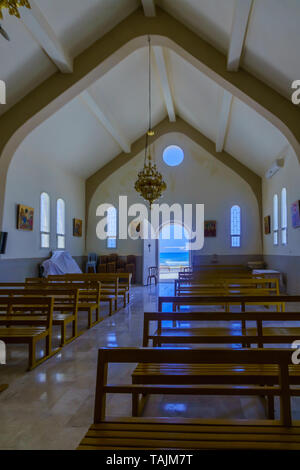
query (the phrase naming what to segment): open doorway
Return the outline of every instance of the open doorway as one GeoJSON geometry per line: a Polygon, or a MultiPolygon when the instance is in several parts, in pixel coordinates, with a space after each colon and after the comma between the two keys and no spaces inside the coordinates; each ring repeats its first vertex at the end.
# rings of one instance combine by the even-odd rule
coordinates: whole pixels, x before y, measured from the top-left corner
{"type": "Polygon", "coordinates": [[[189,268],[190,264],[190,256],[188,232],[182,224],[176,223],[168,223],[161,228],[159,235],[159,248],[158,252],[159,270],[159,279],[164,280],[177,279],[179,272],[189,268]]]}

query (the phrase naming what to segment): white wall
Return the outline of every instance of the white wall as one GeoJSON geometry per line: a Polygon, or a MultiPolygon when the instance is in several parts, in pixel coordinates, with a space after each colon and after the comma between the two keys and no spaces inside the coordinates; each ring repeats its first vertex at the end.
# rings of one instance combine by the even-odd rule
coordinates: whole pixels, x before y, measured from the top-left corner
{"type": "Polygon", "coordinates": [[[3,230],[8,232],[8,238],[6,254],[1,258],[43,258],[49,256],[49,249],[40,249],[40,194],[44,191],[50,195],[51,201],[51,250],[56,248],[56,198],[64,198],[66,205],[66,249],[70,251],[73,256],[83,256],[85,247],[84,234],[81,238],[73,237],[72,228],[73,218],[85,219],[85,183],[84,179],[63,170],[57,163],[43,157],[43,148],[40,146],[40,152],[30,150],[26,145],[21,144],[13,158],[8,173],[5,200],[3,230]],[[30,232],[16,229],[17,205],[21,203],[35,208],[34,221],[34,230],[30,232]]]}
{"type": "Polygon", "coordinates": [[[282,245],[279,237],[279,246],[274,246],[273,241],[273,233],[264,236],[264,255],[271,255],[300,256],[300,228],[293,228],[291,221],[291,204],[300,199],[300,166],[297,158],[292,148],[290,146],[287,151],[284,167],[277,172],[272,178],[268,180],[264,177],[263,182],[263,216],[271,215],[271,223],[273,228],[273,197],[276,192],[279,200],[279,225],[280,223],[281,191],[284,186],[287,190],[288,227],[287,238],[288,236],[288,241],[287,245],[282,245]]]}
{"type": "MultiPolygon", "coordinates": [[[[205,238],[205,244],[201,254],[207,255],[217,253],[221,255],[251,255],[261,254],[262,250],[258,205],[255,196],[247,183],[231,170],[217,160],[188,138],[180,134],[171,133],[162,137],[155,143],[155,154],[159,170],[162,171],[168,185],[168,189],[160,202],[172,204],[176,202],[181,203],[205,203],[205,220],[217,220],[217,238],[205,238]],[[242,237],[241,248],[230,248],[230,209],[233,204],[240,204],[242,213],[242,237]],[[163,148],[172,144],[176,144],[182,147],[185,153],[185,159],[181,165],[173,168],[166,165],[162,159],[163,148]]],[[[124,240],[118,240],[117,250],[107,250],[105,242],[96,238],[96,226],[100,218],[96,217],[97,206],[102,203],[110,203],[118,207],[118,195],[128,195],[128,205],[144,202],[134,189],[134,184],[138,171],[143,167],[143,152],[113,174],[98,187],[92,199],[89,210],[87,241],[87,249],[98,253],[117,252],[121,255],[130,254],[142,255],[142,241],[124,240]]]]}

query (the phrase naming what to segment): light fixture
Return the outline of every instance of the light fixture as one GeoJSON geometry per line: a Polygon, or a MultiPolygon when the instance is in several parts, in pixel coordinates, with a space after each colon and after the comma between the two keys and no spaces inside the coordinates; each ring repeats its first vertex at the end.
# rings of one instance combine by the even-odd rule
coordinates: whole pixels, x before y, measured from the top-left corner
{"type": "Polygon", "coordinates": [[[156,164],[152,160],[149,143],[149,137],[153,137],[154,133],[152,129],[151,102],[151,41],[149,35],[148,39],[149,47],[149,121],[148,130],[146,134],[145,156],[144,161],[144,166],[142,170],[138,173],[138,178],[135,184],[135,189],[145,200],[149,202],[151,208],[153,202],[160,198],[163,192],[166,190],[167,186],[165,182],[161,173],[157,169],[156,164]]]}
{"type": "Polygon", "coordinates": [[[30,9],[31,8],[30,4],[28,0],[0,0],[0,19],[3,19],[2,9],[8,9],[10,15],[13,15],[19,18],[20,18],[19,7],[25,7],[30,9]]]}

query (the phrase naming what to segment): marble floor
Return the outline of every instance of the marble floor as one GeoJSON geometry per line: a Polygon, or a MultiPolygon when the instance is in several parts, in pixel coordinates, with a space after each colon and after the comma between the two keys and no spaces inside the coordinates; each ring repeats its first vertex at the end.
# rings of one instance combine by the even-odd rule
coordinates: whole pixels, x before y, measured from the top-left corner
{"type": "MultiPolygon", "coordinates": [[[[158,286],[144,287],[137,286],[132,289],[131,305],[121,309],[111,317],[106,316],[105,320],[86,332],[74,341],[62,349],[60,353],[50,359],[31,372],[26,372],[27,363],[26,346],[8,346],[7,366],[0,366],[0,383],[9,383],[9,388],[0,395],[0,449],[75,449],[92,422],[93,414],[96,373],[97,353],[99,347],[142,346],[143,311],[156,311],[158,295],[172,295],[174,284],[165,282],[158,286]]],[[[145,409],[145,416],[170,416],[234,418],[265,418],[265,410],[263,401],[255,397],[246,398],[232,397],[192,397],[184,398],[179,396],[163,397],[156,396],[149,400],[145,409]]],[[[107,404],[108,416],[130,416],[131,408],[130,396],[109,396],[107,404]]],[[[115,364],[110,367],[109,378],[115,383],[125,382],[130,383],[130,375],[133,367],[115,364]]],[[[300,419],[300,399],[293,399],[293,419],[300,419]]],[[[84,316],[80,321],[82,329],[87,324],[84,316]]]]}

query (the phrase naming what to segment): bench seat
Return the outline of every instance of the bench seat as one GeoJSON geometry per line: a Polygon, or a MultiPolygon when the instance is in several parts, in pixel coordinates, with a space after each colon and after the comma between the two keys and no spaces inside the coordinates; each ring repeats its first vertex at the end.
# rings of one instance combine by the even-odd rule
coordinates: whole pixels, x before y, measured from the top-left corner
{"type": "Polygon", "coordinates": [[[113,304],[114,306],[115,311],[117,311],[117,296],[113,294],[106,294],[102,295],[101,293],[100,299],[100,303],[104,301],[104,302],[107,301],[109,302],[109,316],[111,316],[113,312],[113,304]]]}
{"type": "MultiPolygon", "coordinates": [[[[168,343],[218,343],[222,343],[226,342],[226,337],[238,336],[237,341],[241,342],[242,339],[253,338],[258,337],[257,328],[248,328],[244,330],[240,327],[234,327],[230,328],[226,327],[201,327],[199,328],[162,328],[160,333],[156,332],[152,337],[154,345],[168,343]]],[[[300,327],[275,327],[263,327],[263,342],[267,343],[278,342],[278,338],[282,344],[285,338],[285,343],[289,344],[300,337],[300,327]]]]}
{"type": "Polygon", "coordinates": [[[40,327],[18,328],[20,327],[11,327],[9,328],[0,328],[0,338],[7,342],[18,343],[18,339],[21,341],[28,339],[28,341],[31,341],[31,338],[35,337],[38,339],[48,336],[48,332],[46,328],[40,327]]]}
{"type": "MultiPolygon", "coordinates": [[[[278,383],[278,376],[279,370],[277,365],[252,364],[237,365],[239,364],[160,364],[151,363],[147,364],[138,364],[132,375],[132,380],[134,384],[175,384],[179,381],[183,384],[207,384],[209,379],[209,384],[230,384],[235,383],[235,375],[239,384],[249,384],[249,379],[253,384],[257,378],[258,383],[262,382],[267,385],[278,383]]],[[[300,369],[298,365],[289,365],[290,381],[291,385],[300,385],[300,369]]]]}
{"type": "Polygon", "coordinates": [[[293,427],[287,428],[279,425],[279,422],[261,422],[237,420],[233,421],[205,420],[169,418],[138,418],[120,419],[121,418],[92,425],[79,445],[78,450],[95,450],[158,449],[162,450],[177,449],[219,449],[284,450],[300,450],[300,423],[294,423],[293,427]]]}

